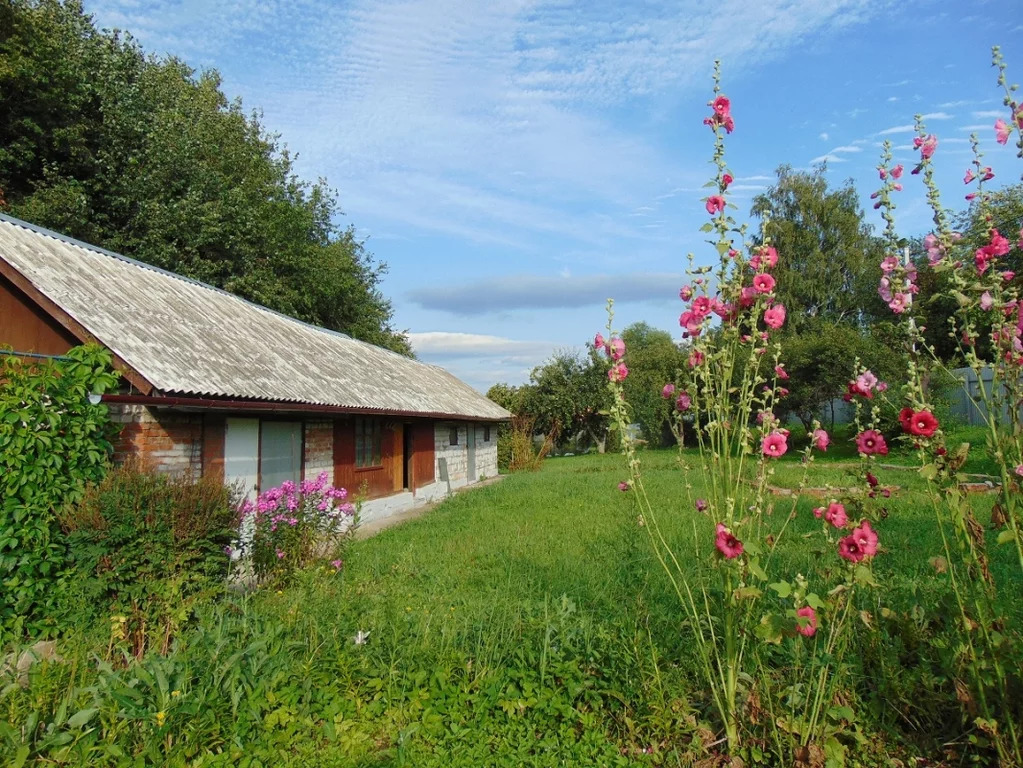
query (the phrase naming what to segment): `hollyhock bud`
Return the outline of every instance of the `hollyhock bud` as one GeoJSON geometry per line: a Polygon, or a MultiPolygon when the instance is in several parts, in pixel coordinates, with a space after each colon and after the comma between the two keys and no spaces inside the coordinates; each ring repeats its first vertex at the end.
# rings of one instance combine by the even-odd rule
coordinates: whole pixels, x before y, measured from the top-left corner
{"type": "Polygon", "coordinates": [[[619,490],[623,492],[627,492],[631,488],[630,483],[626,481],[621,481],[618,485],[619,490]]]}
{"type": "Polygon", "coordinates": [[[985,291],[982,295],[979,302],[980,308],[984,311],[990,311],[994,304],[994,300],[992,296],[989,291],[985,291]]]}
{"type": "Polygon", "coordinates": [[[725,172],[722,176],[721,182],[723,187],[727,188],[734,180],[733,176],[729,173],[725,172]]]}
{"type": "Polygon", "coordinates": [[[679,292],[680,299],[683,301],[689,301],[693,295],[693,291],[692,287],[688,285],[684,285],[679,292]]]}
{"type": "Polygon", "coordinates": [[[890,173],[891,173],[892,178],[897,179],[901,178],[904,169],[902,164],[898,164],[892,168],[890,173]]]}
{"type": "Polygon", "coordinates": [[[593,344],[595,349],[601,349],[605,346],[605,342],[604,338],[600,332],[595,335],[593,344]]]}
{"type": "Polygon", "coordinates": [[[781,365],[777,365],[774,369],[776,377],[782,380],[787,380],[790,378],[788,374],[785,370],[781,365]]]}

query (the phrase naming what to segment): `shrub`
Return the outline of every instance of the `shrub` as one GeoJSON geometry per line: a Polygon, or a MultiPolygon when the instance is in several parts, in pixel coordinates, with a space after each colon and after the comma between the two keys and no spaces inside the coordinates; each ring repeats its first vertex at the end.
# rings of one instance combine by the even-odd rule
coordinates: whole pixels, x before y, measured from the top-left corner
{"type": "Polygon", "coordinates": [[[236,516],[229,489],[215,479],[159,474],[134,461],[113,469],[101,482],[88,488],[80,502],[67,507],[61,517],[76,575],[75,596],[81,600],[75,619],[113,616],[114,636],[124,641],[137,657],[150,647],[166,653],[171,639],[192,616],[198,603],[219,594],[225,587],[230,561],[225,549],[235,535],[236,516]]]}
{"type": "Polygon", "coordinates": [[[80,499],[88,483],[101,480],[108,467],[115,427],[109,421],[106,406],[90,402],[90,395],[103,393],[115,387],[118,375],[111,370],[112,357],[109,352],[93,344],[72,349],[60,360],[32,360],[0,354],[0,558],[0,635],[49,634],[55,630],[51,611],[64,580],[68,554],[56,523],[56,510],[80,499]]]}
{"type": "Polygon", "coordinates": [[[347,489],[328,486],[325,471],[314,481],[303,481],[299,484],[289,481],[261,493],[255,502],[247,501],[241,505],[242,535],[238,547],[242,562],[259,581],[279,582],[297,569],[306,567],[318,560],[327,560],[336,573],[342,570],[349,545],[354,536],[358,523],[358,505],[347,501],[347,489]]]}

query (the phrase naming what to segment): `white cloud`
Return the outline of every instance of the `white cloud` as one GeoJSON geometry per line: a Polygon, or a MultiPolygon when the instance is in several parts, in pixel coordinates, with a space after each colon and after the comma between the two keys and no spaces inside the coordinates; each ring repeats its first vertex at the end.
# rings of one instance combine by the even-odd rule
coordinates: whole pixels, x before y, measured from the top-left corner
{"type": "Polygon", "coordinates": [[[830,152],[831,154],[844,153],[853,153],[862,152],[862,147],[855,145],[846,145],[833,148],[830,152]]]}
{"type": "Polygon", "coordinates": [[[893,96],[887,98],[887,102],[892,103],[897,102],[899,101],[899,97],[893,96]]]}
{"type": "Polygon", "coordinates": [[[517,340],[491,335],[454,332],[431,331],[409,333],[408,337],[416,354],[424,358],[481,357],[522,357],[530,359],[536,356],[538,349],[548,351],[556,347],[556,343],[517,340]]]}
{"type": "Polygon", "coordinates": [[[938,112],[926,113],[921,115],[921,119],[926,120],[946,120],[954,118],[954,115],[942,111],[938,112]]]}
{"type": "Polygon", "coordinates": [[[821,132],[819,135],[819,139],[823,141],[825,141],[829,140],[829,134],[826,132],[821,132]]]}
{"type": "Polygon", "coordinates": [[[1007,115],[1006,111],[1002,110],[981,110],[981,111],[972,111],[972,117],[979,119],[986,118],[996,118],[1001,117],[1005,118],[1007,115]]]}
{"type": "Polygon", "coordinates": [[[915,132],[916,128],[913,124],[903,124],[905,125],[894,126],[878,132],[877,135],[882,136],[903,133],[910,133],[915,132]]]}
{"type": "Polygon", "coordinates": [[[959,131],[970,132],[981,131],[985,131],[992,130],[993,126],[990,124],[974,124],[970,125],[964,126],[958,128],[959,131]]]}

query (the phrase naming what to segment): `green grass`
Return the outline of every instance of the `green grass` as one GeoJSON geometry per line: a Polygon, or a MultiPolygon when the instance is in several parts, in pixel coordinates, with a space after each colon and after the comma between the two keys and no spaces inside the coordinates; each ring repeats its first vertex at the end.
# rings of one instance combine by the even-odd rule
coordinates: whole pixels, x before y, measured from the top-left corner
{"type": "MultiPolygon", "coordinates": [[[[84,629],[59,648],[68,663],[37,666],[28,692],[10,685],[0,693],[0,765],[23,756],[27,764],[120,765],[407,765],[421,766],[686,765],[706,755],[708,702],[680,611],[638,525],[633,496],[616,490],[625,468],[621,456],[550,458],[539,473],[511,475],[500,483],[456,496],[423,517],[356,544],[343,578],[320,572],[302,574],[286,588],[233,599],[208,608],[166,658],[148,657],[140,663],[105,665],[106,627],[84,629]],[[351,640],[359,629],[370,634],[364,646],[351,640]],[[70,727],[67,719],[79,712],[84,723],[70,727]]],[[[941,550],[916,472],[876,470],[882,483],[902,486],[887,503],[888,515],[878,526],[884,548],[875,565],[882,587],[871,611],[884,633],[863,630],[856,670],[863,678],[855,693],[864,741],[857,758],[862,764],[883,765],[888,756],[931,755],[960,729],[960,716],[951,680],[943,664],[948,589],[927,561],[941,550]]],[[[666,533],[696,578],[711,554],[713,521],[694,512],[682,487],[687,480],[700,492],[698,473],[683,476],[672,450],[643,452],[645,482],[666,533]]],[[[841,562],[803,537],[820,526],[810,510],[820,501],[803,497],[771,567],[774,574],[800,574],[832,584],[841,562]]],[[[1018,568],[990,534],[993,571],[1015,627],[1023,600],[1018,568]]],[[[847,486],[857,481],[849,456],[835,449],[814,463],[811,485],[847,486]]],[[[779,461],[772,483],[793,488],[803,472],[797,460],[779,461]]],[[[773,520],[780,527],[793,502],[779,497],[773,520]]],[[[982,523],[989,520],[991,498],[974,498],[982,523]]],[[[911,464],[912,456],[892,456],[893,463],[911,464]]]]}

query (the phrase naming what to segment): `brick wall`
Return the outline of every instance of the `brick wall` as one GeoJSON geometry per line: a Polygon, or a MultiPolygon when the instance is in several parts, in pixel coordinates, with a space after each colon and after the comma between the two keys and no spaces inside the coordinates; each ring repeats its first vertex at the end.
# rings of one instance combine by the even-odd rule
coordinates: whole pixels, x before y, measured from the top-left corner
{"type": "Polygon", "coordinates": [[[114,444],[114,460],[120,462],[134,455],[157,471],[178,474],[191,473],[198,477],[202,472],[202,458],[203,420],[200,414],[155,413],[144,406],[130,405],[110,405],[109,409],[111,420],[123,426],[114,444]]]}
{"type": "Polygon", "coordinates": [[[474,426],[476,431],[476,475],[478,479],[494,477],[499,474],[497,459],[497,425],[490,425],[489,432],[490,441],[483,440],[486,434],[486,425],[478,424],[474,426]]]}
{"type": "Polygon", "coordinates": [[[436,466],[435,477],[438,482],[447,481],[451,488],[461,487],[468,482],[466,439],[466,423],[438,422],[435,428],[435,456],[436,466]],[[458,429],[458,445],[450,446],[450,435],[452,428],[458,429]],[[446,464],[447,475],[440,470],[446,464]]]}
{"type": "Polygon", "coordinates": [[[334,424],[329,420],[319,422],[306,422],[304,429],[304,479],[313,480],[322,472],[327,472],[329,483],[333,484],[334,478],[334,424]]]}

